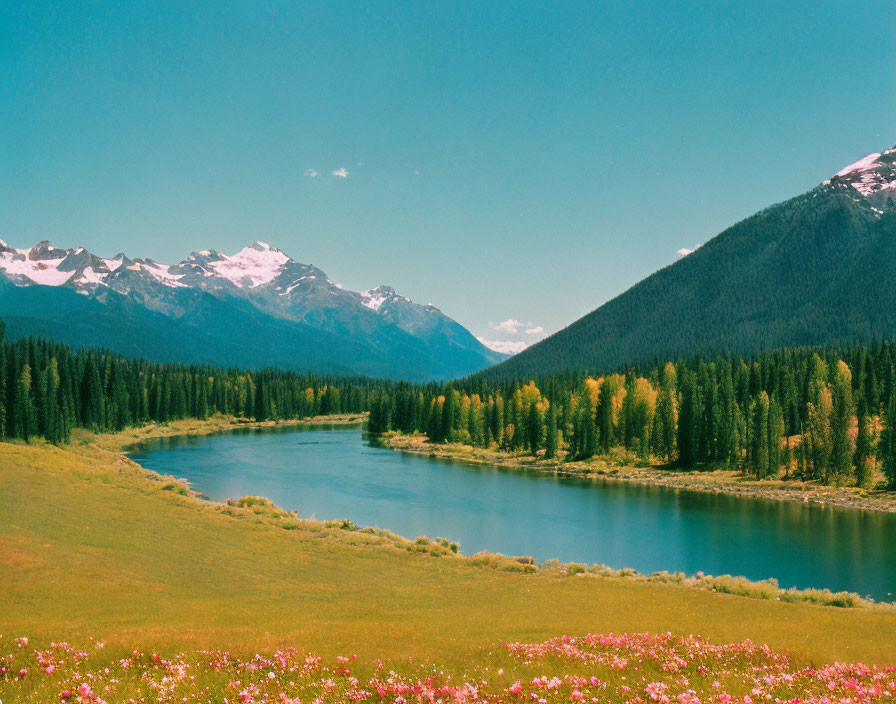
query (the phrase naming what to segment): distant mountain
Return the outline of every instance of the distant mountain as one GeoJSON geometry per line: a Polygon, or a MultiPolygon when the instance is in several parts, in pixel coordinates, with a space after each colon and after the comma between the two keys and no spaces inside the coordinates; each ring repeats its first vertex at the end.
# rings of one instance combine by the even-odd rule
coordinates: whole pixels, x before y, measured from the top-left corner
{"type": "Polygon", "coordinates": [[[0,240],[0,314],[11,337],[38,335],[77,345],[102,346],[123,354],[158,360],[237,365],[250,368],[270,366],[344,374],[353,373],[421,381],[450,378],[472,373],[507,357],[483,346],[469,331],[431,305],[419,305],[384,285],[362,293],[345,290],[318,268],[295,261],[276,248],[259,241],[230,256],[214,250],[196,252],[174,266],[120,253],[110,259],[97,256],[82,248],[61,249],[44,240],[28,249],[15,249],[0,240]]]}
{"type": "Polygon", "coordinates": [[[604,370],[657,358],[709,356],[725,352],[747,354],[771,347],[873,340],[896,333],[896,147],[881,153],[868,155],[808,192],[760,212],[730,228],[675,263],[659,271],[562,330],[485,373],[496,378],[525,377],[571,370],[604,370]]]}

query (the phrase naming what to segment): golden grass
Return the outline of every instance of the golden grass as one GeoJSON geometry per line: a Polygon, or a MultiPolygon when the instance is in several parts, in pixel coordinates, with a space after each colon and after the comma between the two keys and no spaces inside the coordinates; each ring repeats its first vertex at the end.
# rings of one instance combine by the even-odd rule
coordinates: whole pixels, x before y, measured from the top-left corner
{"type": "Polygon", "coordinates": [[[177,483],[139,467],[116,451],[124,444],[153,434],[226,428],[225,418],[205,423],[191,422],[161,430],[148,428],[95,438],[82,431],[65,447],[0,443],[0,635],[83,642],[91,636],[108,641],[110,649],[225,647],[237,652],[292,645],[330,655],[350,649],[368,658],[401,659],[411,656],[461,665],[482,649],[504,640],[538,641],[563,633],[640,631],[702,634],[722,643],[750,638],[790,652],[801,661],[859,660],[896,663],[896,612],[882,609],[846,609],[754,599],[691,589],[682,585],[607,578],[583,579],[540,571],[531,575],[494,568],[493,559],[455,558],[449,547],[431,548],[394,538],[384,532],[349,531],[298,518],[262,502],[243,507],[214,504],[177,492],[177,483]]]}

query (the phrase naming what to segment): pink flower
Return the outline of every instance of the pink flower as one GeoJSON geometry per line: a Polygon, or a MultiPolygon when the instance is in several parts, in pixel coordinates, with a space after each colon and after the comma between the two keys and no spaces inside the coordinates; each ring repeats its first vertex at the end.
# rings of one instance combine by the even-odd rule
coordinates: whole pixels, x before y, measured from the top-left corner
{"type": "Polygon", "coordinates": [[[508,688],[508,692],[515,695],[521,693],[523,689],[522,684],[518,681],[512,685],[508,688]]]}

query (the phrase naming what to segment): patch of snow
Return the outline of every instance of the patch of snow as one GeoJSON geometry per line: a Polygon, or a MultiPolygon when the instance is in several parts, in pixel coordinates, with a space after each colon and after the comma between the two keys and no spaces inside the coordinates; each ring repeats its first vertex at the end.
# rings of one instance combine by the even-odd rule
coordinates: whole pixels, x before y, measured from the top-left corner
{"type": "Polygon", "coordinates": [[[846,167],[837,173],[836,176],[841,177],[857,171],[863,171],[871,168],[880,157],[881,153],[874,153],[866,156],[854,163],[846,167]]]}
{"type": "Polygon", "coordinates": [[[157,280],[163,284],[170,287],[185,287],[187,286],[179,281],[184,275],[175,275],[170,273],[170,266],[153,262],[152,264],[146,263],[143,264],[143,269],[157,280]]]}
{"type": "Polygon", "coordinates": [[[92,267],[88,266],[83,271],[76,281],[79,283],[88,284],[105,284],[105,275],[97,272],[92,267]]]}
{"type": "Polygon", "coordinates": [[[300,286],[303,281],[310,277],[306,276],[302,276],[290,285],[286,289],[281,295],[288,295],[291,291],[300,286]]]}
{"type": "Polygon", "coordinates": [[[362,305],[374,311],[378,311],[382,304],[387,300],[388,296],[381,293],[376,288],[360,293],[362,305]]]}
{"type": "Polygon", "coordinates": [[[0,270],[11,276],[22,276],[37,284],[53,286],[58,286],[67,282],[73,275],[75,271],[58,271],[58,265],[62,262],[62,258],[43,261],[33,261],[26,256],[27,250],[16,250],[12,252],[6,251],[0,255],[0,270]]]}
{"type": "Polygon", "coordinates": [[[270,282],[279,274],[284,264],[289,261],[288,257],[280,251],[271,247],[265,243],[257,242],[254,246],[246,247],[233,256],[221,255],[221,260],[213,262],[209,264],[218,275],[241,287],[247,284],[253,288],[270,282]]]}
{"type": "Polygon", "coordinates": [[[164,285],[171,287],[185,287],[187,286],[179,281],[183,276],[170,273],[170,266],[156,263],[150,260],[145,260],[136,262],[127,267],[128,270],[139,272],[145,272],[164,285]]]}
{"type": "Polygon", "coordinates": [[[103,262],[111,272],[113,272],[120,268],[123,262],[123,255],[119,255],[113,259],[109,259],[103,258],[102,260],[103,262]]]}

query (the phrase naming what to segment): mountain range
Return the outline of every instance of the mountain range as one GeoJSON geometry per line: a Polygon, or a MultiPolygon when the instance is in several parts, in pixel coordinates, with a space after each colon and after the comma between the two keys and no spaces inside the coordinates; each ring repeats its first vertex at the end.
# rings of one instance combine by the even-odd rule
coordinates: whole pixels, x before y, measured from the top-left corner
{"type": "Polygon", "coordinates": [[[484,373],[495,378],[523,378],[572,370],[602,371],[662,358],[711,357],[719,353],[748,354],[776,347],[867,341],[896,336],[896,147],[861,158],[804,194],[768,208],[732,226],[682,259],[650,276],[572,324],[484,373]]]}
{"type": "Polygon", "coordinates": [[[15,249],[0,240],[0,313],[10,337],[41,336],[76,345],[100,346],[125,355],[161,361],[231,365],[253,368],[270,366],[342,374],[357,374],[422,381],[468,375],[507,357],[484,346],[471,333],[431,304],[421,306],[384,285],[362,293],[346,290],[313,265],[299,263],[265,242],[255,242],[231,256],[212,250],[196,252],[177,264],[167,265],[145,258],[131,258],[122,253],[110,258],[99,257],[83,248],[63,249],[44,241],[26,249],[15,249]]]}

